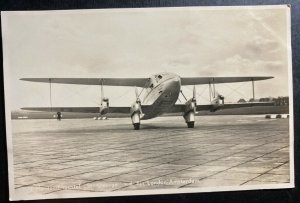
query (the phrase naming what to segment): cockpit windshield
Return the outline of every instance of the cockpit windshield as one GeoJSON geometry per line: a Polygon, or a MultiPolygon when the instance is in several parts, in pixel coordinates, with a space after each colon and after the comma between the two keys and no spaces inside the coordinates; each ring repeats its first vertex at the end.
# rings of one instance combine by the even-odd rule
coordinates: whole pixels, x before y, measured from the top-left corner
{"type": "Polygon", "coordinates": [[[162,75],[155,75],[156,82],[158,82],[161,78],[162,80],[162,75]]]}

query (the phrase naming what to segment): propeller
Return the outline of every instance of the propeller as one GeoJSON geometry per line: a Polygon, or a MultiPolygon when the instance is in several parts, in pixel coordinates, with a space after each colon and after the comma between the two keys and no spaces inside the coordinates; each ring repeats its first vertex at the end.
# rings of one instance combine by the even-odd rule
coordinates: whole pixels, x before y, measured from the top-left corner
{"type": "Polygon", "coordinates": [[[108,98],[105,97],[104,94],[103,82],[101,79],[101,94],[100,92],[101,98],[100,107],[99,112],[102,120],[102,115],[107,114],[108,112],[109,106],[109,102],[108,98]]]}
{"type": "Polygon", "coordinates": [[[101,105],[104,97],[104,94],[103,85],[101,83],[101,105]]]}
{"type": "Polygon", "coordinates": [[[194,111],[197,115],[198,113],[196,110],[197,105],[196,100],[196,95],[197,97],[196,91],[196,87],[194,84],[193,91],[193,96],[192,101],[193,101],[195,106],[194,107],[194,111]]]}
{"type": "Polygon", "coordinates": [[[103,104],[103,102],[108,102],[108,97],[107,99],[104,95],[104,89],[102,83],[101,85],[101,107],[103,104]]]}
{"type": "Polygon", "coordinates": [[[136,86],[135,88],[136,102],[140,102],[139,93],[138,88],[136,86]]]}
{"type": "Polygon", "coordinates": [[[193,91],[193,100],[196,101],[196,88],[194,84],[193,91]]]}
{"type": "Polygon", "coordinates": [[[199,113],[195,110],[197,109],[196,98],[197,94],[196,96],[196,88],[194,84],[193,91],[193,97],[191,99],[187,100],[182,91],[180,91],[183,96],[186,100],[185,106],[186,104],[185,110],[185,114],[190,114],[188,113],[192,112],[196,114],[199,113]]]}
{"type": "Polygon", "coordinates": [[[141,106],[141,102],[139,97],[140,95],[140,94],[137,87],[135,87],[136,103],[135,101],[134,105],[138,106],[140,113],[141,114],[143,114],[141,106]]]}

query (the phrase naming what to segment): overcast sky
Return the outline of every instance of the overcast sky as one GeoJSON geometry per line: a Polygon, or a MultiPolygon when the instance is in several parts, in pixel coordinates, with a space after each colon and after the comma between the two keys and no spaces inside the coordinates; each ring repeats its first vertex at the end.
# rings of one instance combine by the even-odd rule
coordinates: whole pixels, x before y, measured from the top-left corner
{"type": "MultiPolygon", "coordinates": [[[[49,84],[24,82],[18,79],[26,77],[146,77],[159,72],[174,72],[182,77],[211,76],[275,76],[272,80],[256,82],[255,89],[257,97],[278,96],[288,96],[288,50],[287,45],[288,33],[288,7],[284,6],[267,8],[251,7],[241,9],[231,8],[212,9],[204,8],[192,8],[128,9],[86,10],[35,12],[8,12],[2,13],[2,23],[4,51],[5,90],[9,93],[11,109],[29,106],[49,106],[49,84]]],[[[100,102],[100,87],[94,86],[52,84],[52,91],[53,106],[97,106],[100,102]]],[[[109,97],[111,106],[128,106],[135,100],[134,87],[104,87],[105,95],[109,97]]],[[[251,83],[217,85],[217,90],[225,96],[225,101],[236,101],[240,98],[248,99],[252,97],[251,83]],[[236,92],[231,90],[239,88],[236,92]]],[[[198,103],[207,103],[209,97],[207,85],[198,85],[197,90],[198,94],[203,94],[198,99],[198,103]]],[[[192,95],[191,87],[182,87],[188,97],[192,95]]]]}

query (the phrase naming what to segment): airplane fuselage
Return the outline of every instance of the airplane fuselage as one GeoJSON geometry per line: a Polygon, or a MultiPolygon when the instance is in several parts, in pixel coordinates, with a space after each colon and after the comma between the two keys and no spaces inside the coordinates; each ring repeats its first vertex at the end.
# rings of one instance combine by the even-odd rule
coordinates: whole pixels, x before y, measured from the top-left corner
{"type": "Polygon", "coordinates": [[[151,105],[151,106],[147,112],[143,112],[144,114],[142,118],[140,118],[144,120],[146,119],[150,119],[158,116],[164,113],[168,112],[168,111],[176,102],[179,96],[179,95],[181,88],[181,81],[179,76],[175,74],[171,73],[161,73],[151,76],[150,78],[148,87],[146,89],[147,92],[142,102],[142,104],[151,105]]]}

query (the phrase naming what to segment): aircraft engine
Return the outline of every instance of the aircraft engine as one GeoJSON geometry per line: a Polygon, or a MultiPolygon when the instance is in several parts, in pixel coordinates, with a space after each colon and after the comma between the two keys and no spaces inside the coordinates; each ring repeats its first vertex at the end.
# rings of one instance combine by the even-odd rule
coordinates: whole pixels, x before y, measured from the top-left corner
{"type": "Polygon", "coordinates": [[[186,105],[185,110],[183,116],[189,128],[193,128],[194,126],[195,118],[196,108],[197,104],[196,106],[196,101],[193,97],[192,99],[188,100],[185,105],[186,105]]]}
{"type": "Polygon", "coordinates": [[[137,98],[136,102],[133,103],[130,110],[131,117],[132,123],[134,127],[135,130],[138,130],[140,126],[140,115],[142,114],[141,101],[137,98]]]}
{"type": "Polygon", "coordinates": [[[59,122],[62,118],[62,116],[61,112],[57,112],[57,119],[59,122]]]}
{"type": "Polygon", "coordinates": [[[187,101],[185,104],[186,105],[185,110],[183,116],[185,120],[185,121],[187,124],[188,128],[194,128],[195,118],[197,104],[196,103],[196,89],[194,85],[193,94],[193,98],[187,101]]]}
{"type": "Polygon", "coordinates": [[[101,102],[100,113],[102,115],[107,114],[109,110],[109,99],[105,97],[104,97],[101,102]]]}
{"type": "Polygon", "coordinates": [[[224,96],[223,96],[219,94],[217,94],[216,98],[212,100],[211,104],[212,106],[213,107],[209,110],[212,112],[214,112],[222,108],[223,105],[224,107],[224,96]]]}

